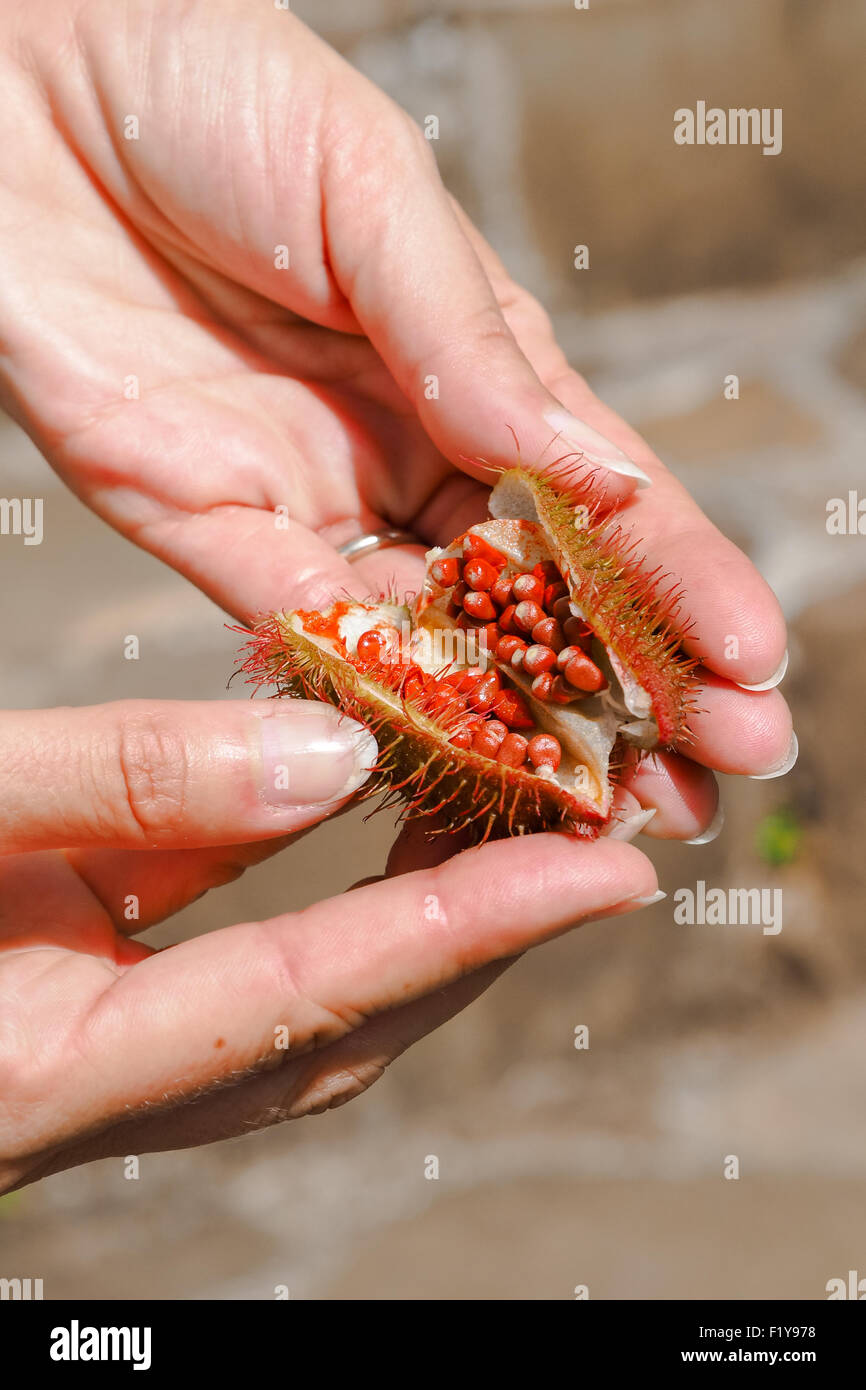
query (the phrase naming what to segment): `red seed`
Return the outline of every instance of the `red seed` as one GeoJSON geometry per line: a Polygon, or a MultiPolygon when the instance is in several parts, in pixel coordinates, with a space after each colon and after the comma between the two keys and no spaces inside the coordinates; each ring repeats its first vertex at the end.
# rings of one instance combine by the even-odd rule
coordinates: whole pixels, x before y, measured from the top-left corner
{"type": "Polygon", "coordinates": [[[491,654],[495,653],[502,635],[499,626],[494,622],[488,622],[479,632],[480,644],[491,654]]]}
{"type": "Polygon", "coordinates": [[[562,753],[560,743],[554,736],[542,733],[535,736],[529,741],[527,748],[527,754],[530,761],[535,767],[550,766],[555,772],[560,764],[562,753]]]}
{"type": "Polygon", "coordinates": [[[507,563],[506,557],[477,534],[470,533],[464,538],[463,551],[465,560],[483,559],[493,566],[497,571],[501,570],[507,563]]]}
{"type": "Polygon", "coordinates": [[[465,563],[463,574],[463,578],[472,590],[489,592],[497,580],[497,571],[489,562],[483,559],[473,559],[465,563]]]}
{"type": "Polygon", "coordinates": [[[527,600],[539,605],[543,602],[544,595],[544,582],[531,573],[521,573],[514,579],[512,587],[513,596],[518,602],[527,600]]]}
{"type": "Polygon", "coordinates": [[[551,560],[546,560],[535,565],[532,572],[534,576],[542,580],[545,585],[553,584],[561,580],[560,572],[555,562],[551,560]]]}
{"type": "Polygon", "coordinates": [[[591,642],[592,632],[588,624],[582,619],[573,616],[563,623],[563,632],[567,643],[576,645],[585,650],[591,642]]]}
{"type": "Polygon", "coordinates": [[[580,647],[573,645],[567,645],[561,649],[557,655],[557,666],[559,671],[564,671],[569,662],[576,656],[582,656],[583,652],[580,647]]]}
{"type": "Polygon", "coordinates": [[[512,578],[503,572],[496,580],[490,590],[491,596],[500,607],[506,607],[512,602],[512,578]]]}
{"type": "Polygon", "coordinates": [[[528,744],[526,738],[516,733],[509,733],[499,746],[497,754],[497,761],[511,767],[521,767],[526,760],[528,744]]]}
{"type": "Polygon", "coordinates": [[[511,729],[528,729],[534,727],[534,720],[524,697],[520,691],[509,689],[505,689],[494,700],[493,711],[496,716],[511,729]]]}
{"type": "Polygon", "coordinates": [[[501,681],[497,671],[489,671],[473,687],[468,693],[467,702],[470,708],[480,713],[487,713],[492,707],[495,699],[501,688],[501,681]]]}
{"type": "Polygon", "coordinates": [[[478,683],[485,676],[485,670],[480,667],[470,667],[459,673],[456,682],[456,687],[458,691],[464,694],[471,692],[478,683]]]}
{"type": "Polygon", "coordinates": [[[542,672],[533,679],[531,688],[533,696],[542,700],[547,700],[553,683],[553,675],[548,672],[542,672]]]}
{"type": "Polygon", "coordinates": [[[523,656],[522,668],[529,676],[534,677],[543,672],[552,670],[556,665],[556,654],[552,649],[541,644],[533,644],[527,648],[523,656]]]}
{"type": "Polygon", "coordinates": [[[554,604],[558,602],[563,598],[568,598],[568,587],[564,582],[560,581],[556,583],[550,584],[545,588],[544,595],[544,606],[548,611],[553,612],[554,604]]]}
{"type": "Polygon", "coordinates": [[[552,703],[563,704],[571,703],[575,697],[574,692],[560,674],[553,677],[553,683],[548,698],[552,703]]]}
{"type": "Polygon", "coordinates": [[[419,703],[423,702],[425,694],[424,677],[419,668],[410,666],[406,676],[399,686],[399,692],[404,702],[419,703]]]}
{"type": "Polygon", "coordinates": [[[454,616],[462,611],[462,602],[469,590],[467,585],[462,581],[454,585],[450,595],[448,604],[447,611],[450,616],[454,616]]]}
{"type": "Polygon", "coordinates": [[[603,674],[589,656],[581,651],[572,657],[564,669],[565,678],[571,685],[580,690],[590,693],[598,692],[606,686],[606,681],[603,674]]]}
{"type": "Polygon", "coordinates": [[[486,622],[494,620],[497,616],[497,610],[488,592],[470,590],[463,599],[464,610],[471,616],[486,622]]]}
{"type": "Polygon", "coordinates": [[[532,637],[534,642],[542,644],[552,649],[555,653],[560,651],[565,644],[564,634],[561,626],[553,617],[544,617],[532,630],[532,637]]]}
{"type": "Polygon", "coordinates": [[[450,736],[450,743],[455,746],[462,749],[470,749],[474,735],[471,728],[465,726],[450,736]]]}
{"type": "Polygon", "coordinates": [[[514,618],[516,607],[514,604],[509,604],[502,612],[499,616],[498,620],[500,628],[506,633],[512,633],[515,631],[514,618]]]}
{"type": "Polygon", "coordinates": [[[444,587],[449,587],[457,583],[461,577],[461,562],[455,557],[444,557],[434,561],[431,566],[431,575],[436,582],[444,587]]]}
{"type": "Polygon", "coordinates": [[[536,624],[544,619],[545,613],[535,601],[525,600],[516,605],[513,619],[516,629],[530,634],[536,624]]]}
{"type": "Polygon", "coordinates": [[[535,697],[549,703],[565,704],[570,702],[575,698],[574,691],[568,687],[562,677],[554,675],[550,672],[543,672],[533,680],[531,689],[535,697]]]}
{"type": "Polygon", "coordinates": [[[508,734],[508,730],[505,724],[497,720],[490,720],[484,722],[472,740],[471,746],[473,751],[481,753],[491,758],[495,758],[500,747],[508,734]]]}
{"type": "Polygon", "coordinates": [[[573,617],[570,605],[570,599],[567,594],[554,601],[551,610],[555,618],[562,623],[573,617]]]}
{"type": "Polygon", "coordinates": [[[360,635],[357,642],[357,656],[361,661],[374,662],[380,660],[382,656],[384,645],[382,634],[374,630],[368,630],[360,635]]]}
{"type": "Polygon", "coordinates": [[[425,703],[425,709],[434,715],[447,715],[451,713],[457,713],[461,708],[465,708],[465,701],[455,692],[453,688],[444,682],[434,682],[427,686],[427,697],[425,703]]]}
{"type": "Polygon", "coordinates": [[[527,648],[527,643],[521,638],[512,634],[507,634],[500,639],[495,650],[496,659],[505,663],[513,664],[513,657],[516,652],[524,653],[527,648]]]}

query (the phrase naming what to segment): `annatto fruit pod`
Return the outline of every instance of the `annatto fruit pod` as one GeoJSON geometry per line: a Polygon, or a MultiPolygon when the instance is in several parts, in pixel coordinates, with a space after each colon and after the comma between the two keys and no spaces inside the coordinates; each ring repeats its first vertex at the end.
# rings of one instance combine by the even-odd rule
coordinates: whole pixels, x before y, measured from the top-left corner
{"type": "Polygon", "coordinates": [[[696,686],[693,661],[681,648],[680,594],[668,576],[644,571],[635,543],[615,522],[571,501],[554,476],[516,468],[505,472],[490,496],[490,517],[443,549],[429,551],[423,590],[402,602],[395,595],[369,603],[340,599],[325,613],[297,610],[268,616],[250,632],[242,668],[257,685],[272,685],[279,694],[324,699],[372,729],[381,752],[364,795],[386,792],[383,804],[404,801],[403,818],[429,816],[437,832],[470,828],[476,839],[555,828],[593,839],[610,823],[616,777],[628,744],[642,749],[687,744],[696,686]]]}

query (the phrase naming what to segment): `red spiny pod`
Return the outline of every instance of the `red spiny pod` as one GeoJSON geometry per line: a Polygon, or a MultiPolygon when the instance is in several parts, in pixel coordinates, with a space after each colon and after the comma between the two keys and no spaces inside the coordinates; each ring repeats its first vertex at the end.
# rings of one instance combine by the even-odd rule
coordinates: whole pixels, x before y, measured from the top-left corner
{"type": "Polygon", "coordinates": [[[583,516],[579,527],[567,487],[557,474],[515,469],[504,472],[490,499],[492,517],[429,558],[428,578],[418,598],[402,604],[395,596],[363,604],[339,599],[324,614],[298,610],[265,618],[249,636],[244,669],[256,684],[272,686],[278,694],[325,699],[368,726],[377,738],[381,754],[364,794],[380,791],[406,801],[405,816],[429,816],[436,830],[470,830],[477,839],[554,828],[593,838],[611,822],[615,773],[629,742],[640,748],[687,745],[696,692],[695,661],[682,650],[687,625],[680,615],[676,587],[645,571],[632,542],[609,517],[583,516]],[[467,665],[470,629],[482,642],[479,666],[467,665]],[[465,642],[466,653],[447,647],[451,634],[465,642]]]}

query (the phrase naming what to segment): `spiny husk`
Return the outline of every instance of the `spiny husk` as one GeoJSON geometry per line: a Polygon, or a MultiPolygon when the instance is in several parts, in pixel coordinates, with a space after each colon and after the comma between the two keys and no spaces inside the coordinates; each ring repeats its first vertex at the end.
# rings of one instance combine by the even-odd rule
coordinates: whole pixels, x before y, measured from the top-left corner
{"type": "MultiPolygon", "coordinates": [[[[273,685],[279,695],[323,699],[370,728],[381,752],[363,795],[384,794],[383,807],[405,802],[401,820],[424,816],[437,827],[431,833],[470,829],[475,839],[557,828],[593,839],[610,819],[613,790],[627,745],[612,732],[597,735],[609,750],[596,768],[588,755],[587,730],[614,716],[609,712],[598,717],[573,705],[538,718],[561,722],[560,741],[568,724],[578,747],[582,729],[585,769],[597,790],[594,796],[522,768],[513,768],[449,742],[461,725],[426,706],[426,696],[405,693],[392,665],[358,669],[309,623],[329,616],[298,613],[270,614],[250,632],[243,668],[256,685],[273,685]]],[[[503,472],[491,496],[492,521],[470,529],[496,542],[503,523],[511,522],[508,532],[513,564],[522,569],[531,550],[541,544],[557,563],[575,609],[589,624],[603,652],[617,710],[627,709],[638,721],[631,726],[619,713],[613,723],[641,747],[681,745],[689,740],[688,717],[695,707],[695,665],[679,645],[688,627],[681,619],[679,587],[659,570],[646,573],[634,539],[597,510],[576,509],[557,465],[544,474],[519,468],[503,472]]],[[[428,577],[411,611],[413,624],[447,623],[447,592],[428,577]]],[[[463,536],[445,551],[433,551],[427,559],[462,551],[463,536]]],[[[374,605],[358,605],[360,611],[374,613],[374,605]]],[[[507,677],[520,686],[519,676],[510,671],[507,677]]]]}
{"type": "Polygon", "coordinates": [[[491,513],[502,516],[496,503],[497,493],[506,506],[517,489],[531,495],[533,512],[543,529],[572,598],[602,644],[610,649],[650,699],[662,746],[688,743],[692,738],[687,719],[696,709],[697,682],[694,673],[698,662],[684,653],[680,644],[692,625],[681,616],[682,589],[661,567],[647,573],[636,538],[595,509],[570,501],[555,484],[556,472],[533,473],[518,467],[503,473],[491,499],[491,513]]]}
{"type": "Polygon", "coordinates": [[[543,830],[564,830],[583,838],[595,838],[607,819],[590,799],[528,771],[503,766],[482,755],[455,747],[448,739],[457,726],[449,728],[431,718],[418,706],[376,679],[376,670],[364,674],[299,631],[292,614],[273,614],[253,628],[242,668],[258,685],[273,685],[277,694],[324,700],[368,727],[379,742],[380,754],[363,796],[386,793],[379,809],[405,801],[401,819],[435,818],[437,828],[430,833],[468,830],[476,841],[543,830]]]}

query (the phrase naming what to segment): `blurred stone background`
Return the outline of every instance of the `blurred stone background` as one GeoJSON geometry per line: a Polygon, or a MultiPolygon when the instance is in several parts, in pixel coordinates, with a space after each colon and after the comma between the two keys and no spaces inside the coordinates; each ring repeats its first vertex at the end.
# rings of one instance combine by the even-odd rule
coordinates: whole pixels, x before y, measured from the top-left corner
{"type": "MultiPolygon", "coordinates": [[[[777,937],[753,927],[680,927],[673,922],[671,899],[632,918],[592,925],[523,959],[480,1002],[402,1059],[363,1100],[321,1118],[199,1151],[143,1157],[141,1181],[125,1182],[119,1160],[60,1175],[0,1202],[0,1275],[43,1277],[46,1297],[271,1298],[278,1283],[300,1298],[570,1298],[581,1283],[596,1297],[823,1298],[827,1279],[866,1269],[866,948],[863,927],[864,759],[861,726],[866,664],[866,537],[827,535],[826,501],[865,486],[866,306],[862,184],[866,135],[860,112],[866,12],[841,0],[594,0],[581,12],[568,0],[465,0],[459,5],[405,0],[296,0],[292,8],[422,121],[437,114],[442,175],[516,275],[552,310],[562,342],[599,394],[642,430],[715,521],[748,551],[779,593],[792,624],[792,665],[786,685],[802,747],[798,768],[779,782],[722,781],[728,824],[711,847],[647,843],[668,893],[682,886],[782,887],[785,925],[777,937]],[[784,151],[773,159],[754,147],[676,147],[672,113],[701,99],[710,105],[784,108],[784,151]],[[590,270],[572,269],[574,245],[589,245],[590,270]],[[740,1181],[722,1178],[728,1154],[740,1157],[740,1181]],[[573,1049],[576,1025],[589,1025],[590,1050],[573,1049]],[[740,400],[723,398],[727,374],[740,376],[740,400]],[[439,1156],[440,1180],[424,1179],[427,1154],[439,1156]]],[[[8,423],[0,435],[0,495],[46,497],[46,542],[36,549],[6,537],[0,545],[0,587],[5,653],[0,694],[4,706],[95,702],[127,696],[211,698],[222,693],[235,649],[220,612],[173,574],[117,538],[59,486],[28,442],[8,423]],[[141,661],[122,660],[122,636],[140,635],[141,661]]],[[[304,904],[381,869],[391,836],[387,816],[365,826],[352,814],[147,935],[155,944],[304,904]]]]}

